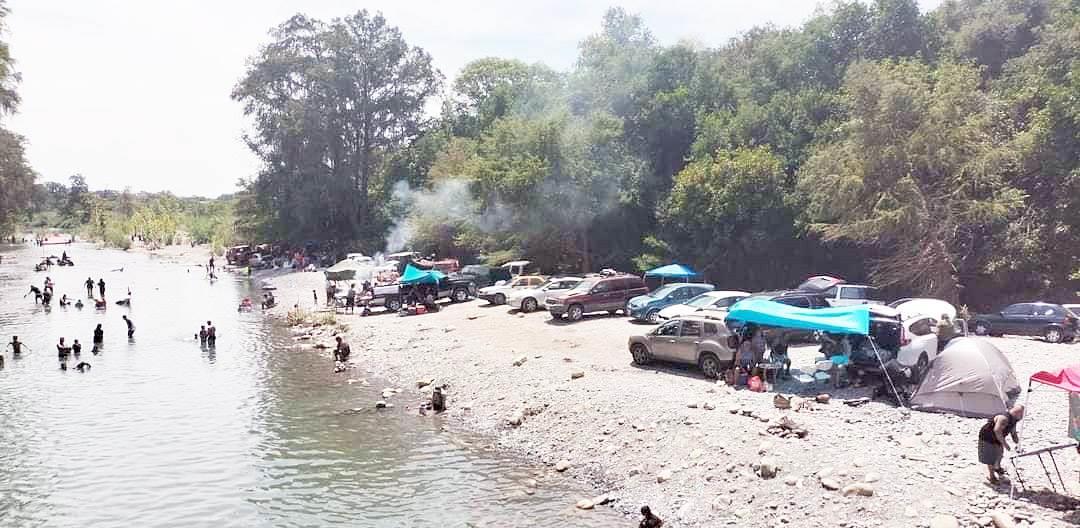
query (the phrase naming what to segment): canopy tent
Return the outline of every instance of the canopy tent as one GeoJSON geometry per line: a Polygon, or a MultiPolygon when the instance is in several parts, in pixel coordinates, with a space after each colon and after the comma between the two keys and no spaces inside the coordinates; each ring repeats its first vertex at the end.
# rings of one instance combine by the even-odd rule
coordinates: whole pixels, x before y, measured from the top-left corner
{"type": "Polygon", "coordinates": [[[645,277],[652,277],[684,279],[688,279],[699,275],[689,267],[679,264],[671,264],[650,270],[645,273],[645,277]]]}
{"type": "Polygon", "coordinates": [[[343,280],[351,280],[355,278],[356,274],[364,269],[363,265],[351,259],[346,259],[337,263],[331,267],[324,271],[328,280],[336,281],[343,280]]]}
{"type": "Polygon", "coordinates": [[[1003,353],[987,340],[973,337],[964,337],[951,340],[942,353],[933,361],[911,400],[912,409],[951,412],[964,416],[987,417],[1006,412],[1012,400],[1018,395],[1020,388],[1010,363],[1003,353]]]}
{"type": "Polygon", "coordinates": [[[411,264],[407,264],[403,273],[400,278],[400,284],[410,284],[437,283],[447,276],[438,270],[421,270],[411,264]]]}
{"type": "Polygon", "coordinates": [[[1031,376],[1030,381],[1047,385],[1071,392],[1080,393],[1080,365],[1065,368],[1057,372],[1040,371],[1031,376]]]}
{"type": "Polygon", "coordinates": [[[738,302],[730,308],[726,319],[731,320],[768,326],[834,333],[868,335],[870,315],[867,305],[816,309],[801,308],[762,299],[749,299],[738,302]]]}

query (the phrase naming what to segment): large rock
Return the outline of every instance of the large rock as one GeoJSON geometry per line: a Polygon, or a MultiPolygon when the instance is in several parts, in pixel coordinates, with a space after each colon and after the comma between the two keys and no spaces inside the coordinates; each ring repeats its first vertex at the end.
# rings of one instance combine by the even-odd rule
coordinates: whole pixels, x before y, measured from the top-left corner
{"type": "Polygon", "coordinates": [[[658,483],[663,483],[668,481],[674,476],[670,470],[662,470],[657,474],[656,478],[658,483]]]}
{"type": "Polygon", "coordinates": [[[565,460],[561,460],[555,464],[554,469],[559,472],[563,472],[570,468],[571,466],[570,462],[565,460]]]}
{"type": "Polygon", "coordinates": [[[507,418],[507,422],[512,426],[516,427],[522,425],[524,418],[524,414],[520,411],[516,411],[507,418]]]}
{"type": "Polygon", "coordinates": [[[958,520],[953,516],[950,515],[938,514],[930,521],[929,528],[959,528],[960,525],[958,520]]]}
{"type": "Polygon", "coordinates": [[[576,508],[584,510],[590,510],[594,508],[594,503],[589,499],[580,499],[576,504],[576,508]]]}
{"type": "Polygon", "coordinates": [[[873,483],[879,481],[881,478],[880,474],[872,472],[867,473],[863,480],[863,481],[869,483],[873,483]]]}
{"type": "Polygon", "coordinates": [[[421,389],[425,387],[434,383],[434,378],[425,378],[421,379],[418,379],[416,383],[417,389],[421,389]]]}
{"type": "Polygon", "coordinates": [[[570,378],[573,379],[578,379],[583,378],[585,374],[584,371],[578,370],[579,371],[574,371],[570,374],[570,378]]]}
{"type": "Polygon", "coordinates": [[[821,479],[821,484],[825,489],[833,491],[840,489],[841,487],[840,483],[837,480],[830,477],[826,477],[821,479]]]}
{"type": "Polygon", "coordinates": [[[1016,526],[1012,516],[1002,511],[994,511],[990,513],[994,528],[1015,528],[1016,526]]]}
{"type": "Polygon", "coordinates": [[[845,496],[850,496],[854,495],[863,496],[874,496],[874,488],[871,484],[865,483],[856,483],[844,487],[841,493],[845,496]]]}
{"type": "Polygon", "coordinates": [[[765,457],[760,460],[758,472],[762,479],[771,479],[775,477],[780,470],[779,462],[773,457],[765,457]]]}

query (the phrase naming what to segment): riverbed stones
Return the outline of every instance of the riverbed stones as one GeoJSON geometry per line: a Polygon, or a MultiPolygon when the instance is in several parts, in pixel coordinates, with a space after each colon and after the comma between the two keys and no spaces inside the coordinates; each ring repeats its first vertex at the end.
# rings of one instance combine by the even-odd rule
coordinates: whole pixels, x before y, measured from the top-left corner
{"type": "Polygon", "coordinates": [[[929,528],[959,528],[960,524],[956,517],[950,515],[940,514],[932,518],[929,524],[929,528]]]}
{"type": "Polygon", "coordinates": [[[823,488],[832,491],[839,490],[841,487],[840,483],[836,479],[829,477],[821,478],[820,482],[823,488]]]}
{"type": "Polygon", "coordinates": [[[760,460],[759,464],[758,473],[762,479],[770,479],[775,478],[780,470],[779,461],[773,457],[765,457],[760,460]]]}
{"type": "Polygon", "coordinates": [[[524,363],[528,361],[528,357],[523,355],[513,361],[513,366],[518,367],[522,366],[524,363]]]}
{"type": "Polygon", "coordinates": [[[515,427],[522,425],[524,421],[524,414],[519,410],[513,412],[507,419],[508,424],[515,427]]]}
{"type": "Polygon", "coordinates": [[[856,483],[844,487],[841,493],[845,496],[864,496],[868,497],[874,495],[874,488],[871,484],[865,483],[856,483]]]}

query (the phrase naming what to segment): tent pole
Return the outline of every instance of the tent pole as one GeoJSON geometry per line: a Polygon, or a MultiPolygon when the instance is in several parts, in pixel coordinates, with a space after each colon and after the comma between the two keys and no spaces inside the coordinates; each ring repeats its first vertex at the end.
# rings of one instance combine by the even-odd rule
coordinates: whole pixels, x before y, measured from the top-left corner
{"type": "Polygon", "coordinates": [[[882,372],[887,380],[896,398],[898,403],[902,408],[906,408],[906,404],[901,398],[880,356],[874,339],[868,336],[868,340],[870,341],[876,357],[882,370],[882,372]]]}

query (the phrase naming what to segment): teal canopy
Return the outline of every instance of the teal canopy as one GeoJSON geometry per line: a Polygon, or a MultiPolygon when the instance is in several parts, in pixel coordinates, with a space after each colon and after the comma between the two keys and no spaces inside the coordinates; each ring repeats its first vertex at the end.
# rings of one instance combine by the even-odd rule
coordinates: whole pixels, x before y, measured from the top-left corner
{"type": "Polygon", "coordinates": [[[688,278],[697,276],[696,272],[686,266],[679,264],[670,264],[665,266],[659,267],[648,271],[644,274],[648,277],[679,278],[688,278]]]}
{"type": "Polygon", "coordinates": [[[410,284],[437,283],[447,276],[438,270],[421,270],[409,264],[407,264],[403,273],[400,278],[400,284],[410,284]]]}
{"type": "Polygon", "coordinates": [[[749,299],[738,302],[731,307],[726,317],[727,320],[776,327],[844,334],[869,335],[869,308],[865,305],[816,309],[800,308],[762,299],[749,299]]]}

